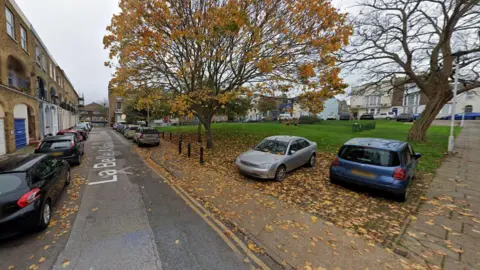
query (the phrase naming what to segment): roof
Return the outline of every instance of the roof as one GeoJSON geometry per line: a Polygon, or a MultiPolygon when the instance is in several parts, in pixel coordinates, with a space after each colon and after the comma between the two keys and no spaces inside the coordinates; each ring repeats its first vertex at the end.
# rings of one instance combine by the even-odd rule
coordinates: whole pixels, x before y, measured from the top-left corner
{"type": "Polygon", "coordinates": [[[290,142],[291,140],[298,139],[304,139],[304,138],[296,136],[278,135],[280,136],[274,136],[268,137],[265,139],[274,140],[285,142],[290,142]]]}
{"type": "Polygon", "coordinates": [[[73,135],[73,133],[70,134],[54,136],[51,136],[44,138],[43,142],[44,141],[52,141],[67,140],[71,140],[71,139],[73,135]]]}
{"type": "Polygon", "coordinates": [[[7,155],[0,158],[0,173],[5,172],[17,172],[24,171],[28,169],[38,162],[40,159],[44,157],[44,155],[35,154],[31,154],[29,155],[7,155]]]}
{"type": "Polygon", "coordinates": [[[395,151],[400,149],[407,143],[405,142],[396,140],[392,140],[379,138],[353,138],[345,143],[344,145],[369,146],[367,147],[369,147],[387,150],[390,150],[395,151]]]}

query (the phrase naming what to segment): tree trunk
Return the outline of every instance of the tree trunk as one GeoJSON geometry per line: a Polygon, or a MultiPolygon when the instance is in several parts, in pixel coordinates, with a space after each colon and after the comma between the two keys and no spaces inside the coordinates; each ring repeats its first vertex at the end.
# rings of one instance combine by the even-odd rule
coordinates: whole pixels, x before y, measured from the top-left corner
{"type": "Polygon", "coordinates": [[[207,149],[212,149],[213,147],[213,134],[211,126],[211,119],[206,119],[206,122],[204,123],[203,124],[205,128],[206,140],[207,145],[207,149]]]}
{"type": "Polygon", "coordinates": [[[201,143],[202,141],[201,133],[201,129],[202,125],[200,121],[199,121],[198,125],[197,136],[197,142],[201,143]]]}
{"type": "Polygon", "coordinates": [[[430,98],[421,116],[415,121],[410,130],[407,139],[413,141],[421,141],[425,140],[425,136],[428,129],[435,118],[446,103],[451,100],[453,95],[449,88],[444,91],[437,91],[435,96],[430,98]]]}

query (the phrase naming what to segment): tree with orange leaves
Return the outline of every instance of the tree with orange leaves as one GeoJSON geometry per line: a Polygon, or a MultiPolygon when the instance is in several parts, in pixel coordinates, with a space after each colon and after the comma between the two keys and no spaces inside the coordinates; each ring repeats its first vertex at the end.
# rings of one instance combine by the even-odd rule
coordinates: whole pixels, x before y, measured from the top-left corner
{"type": "Polygon", "coordinates": [[[206,129],[207,148],[214,147],[211,120],[215,112],[225,104],[239,96],[269,89],[290,90],[315,93],[322,96],[333,96],[343,92],[345,85],[339,75],[340,70],[336,66],[337,59],[334,53],[347,43],[352,30],[346,21],[346,16],[334,8],[328,0],[183,0],[120,0],[120,14],[114,15],[104,40],[104,46],[110,50],[110,66],[116,63],[116,72],[111,84],[129,93],[146,88],[161,89],[168,99],[172,111],[176,113],[191,113],[197,116],[206,129]]]}

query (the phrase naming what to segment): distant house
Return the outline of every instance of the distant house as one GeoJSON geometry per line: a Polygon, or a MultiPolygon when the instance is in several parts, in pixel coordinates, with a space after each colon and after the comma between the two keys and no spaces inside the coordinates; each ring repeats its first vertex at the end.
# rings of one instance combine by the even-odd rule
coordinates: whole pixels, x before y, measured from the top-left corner
{"type": "Polygon", "coordinates": [[[105,106],[94,102],[85,106],[81,116],[81,121],[91,122],[93,126],[106,126],[108,122],[108,107],[105,106]]]}

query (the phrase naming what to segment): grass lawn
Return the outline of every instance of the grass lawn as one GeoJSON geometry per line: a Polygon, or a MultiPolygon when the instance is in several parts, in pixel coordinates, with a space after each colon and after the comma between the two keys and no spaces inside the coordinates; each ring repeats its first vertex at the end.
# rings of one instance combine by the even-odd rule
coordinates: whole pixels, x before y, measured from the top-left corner
{"type": "MultiPolygon", "coordinates": [[[[358,137],[374,137],[401,140],[405,140],[411,125],[410,123],[403,123],[391,121],[376,121],[376,129],[355,133],[352,132],[352,122],[340,121],[325,121],[320,124],[293,126],[283,125],[275,122],[261,123],[221,123],[213,125],[214,140],[214,144],[225,146],[231,142],[235,144],[242,143],[247,147],[253,145],[263,138],[272,135],[292,135],[301,136],[316,142],[318,146],[318,152],[336,153],[343,143],[351,138],[358,137]]],[[[424,142],[411,142],[415,152],[423,154],[419,167],[419,171],[431,173],[439,166],[442,158],[447,150],[449,131],[449,127],[445,126],[431,126],[427,134],[427,140],[424,142]]],[[[177,132],[185,133],[191,136],[197,131],[197,126],[180,126],[178,127],[169,127],[159,128],[160,131],[177,132]]],[[[457,135],[461,128],[457,127],[455,131],[457,135]]],[[[372,121],[358,121],[361,123],[367,123],[372,121]]]]}
{"type": "MultiPolygon", "coordinates": [[[[225,123],[213,125],[215,148],[205,152],[205,163],[202,167],[218,174],[214,182],[218,190],[230,185],[247,185],[255,188],[266,196],[273,196],[287,203],[294,204],[301,209],[330,221],[343,228],[362,234],[368,231],[368,236],[384,245],[389,245],[401,231],[404,220],[416,211],[416,203],[429,187],[433,173],[440,163],[448,146],[449,126],[433,126],[428,130],[427,141],[419,143],[412,143],[415,151],[423,154],[419,164],[419,173],[411,186],[407,202],[401,203],[392,200],[387,193],[345,185],[332,184],[329,180],[328,170],[334,155],[342,144],[353,137],[379,137],[404,141],[412,124],[389,121],[378,121],[375,130],[352,133],[352,122],[342,121],[326,121],[321,123],[312,125],[288,126],[277,123],[225,123]],[[318,143],[317,164],[314,168],[301,168],[288,174],[283,182],[269,181],[261,181],[240,175],[234,163],[235,158],[241,153],[249,149],[263,138],[272,135],[295,135],[305,137],[318,143]]],[[[169,146],[176,150],[180,132],[183,137],[183,150],[187,143],[192,143],[192,158],[179,162],[177,166],[197,166],[199,147],[196,143],[197,126],[162,127],[158,130],[175,133],[169,146]]],[[[246,194],[239,194],[225,201],[235,201],[246,194]]],[[[359,123],[368,123],[372,121],[362,121],[359,123]]],[[[170,141],[167,133],[165,139],[170,141]]],[[[174,151],[176,157],[179,152],[174,151]]]]}

